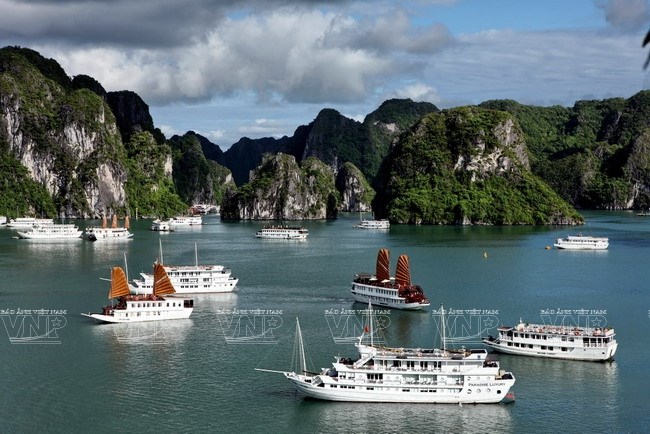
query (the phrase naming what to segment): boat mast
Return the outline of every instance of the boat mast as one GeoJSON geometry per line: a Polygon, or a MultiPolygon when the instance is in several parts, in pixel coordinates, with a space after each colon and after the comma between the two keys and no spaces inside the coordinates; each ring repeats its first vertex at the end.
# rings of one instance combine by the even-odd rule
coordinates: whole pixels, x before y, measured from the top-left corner
{"type": "Polygon", "coordinates": [[[445,333],[446,335],[446,329],[444,313],[444,308],[442,303],[441,302],[440,308],[441,328],[442,349],[444,351],[446,347],[446,338],[445,333]]]}
{"type": "Polygon", "coordinates": [[[370,330],[370,342],[371,346],[374,346],[374,340],[373,336],[374,332],[373,327],[373,320],[372,305],[369,301],[368,310],[369,314],[370,330]]]}
{"type": "Polygon", "coordinates": [[[126,252],[124,252],[123,255],[124,255],[124,259],[125,269],[127,281],[128,283],[128,275],[129,277],[128,271],[128,267],[126,255],[126,252]]]}
{"type": "Polygon", "coordinates": [[[198,269],[198,257],[197,244],[195,241],[195,265],[198,269]]]}
{"type": "Polygon", "coordinates": [[[159,239],[159,243],[160,259],[160,264],[164,264],[163,258],[162,243],[161,239],[159,239]]]}

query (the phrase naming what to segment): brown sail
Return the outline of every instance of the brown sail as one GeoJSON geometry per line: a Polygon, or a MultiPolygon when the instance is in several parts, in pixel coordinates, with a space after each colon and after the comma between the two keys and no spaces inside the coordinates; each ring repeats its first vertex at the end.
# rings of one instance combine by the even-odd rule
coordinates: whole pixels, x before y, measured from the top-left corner
{"type": "Polygon", "coordinates": [[[124,227],[125,229],[129,229],[130,227],[130,221],[128,216],[126,216],[124,222],[124,227]]]}
{"type": "Polygon", "coordinates": [[[111,299],[129,295],[130,292],[127,279],[124,270],[120,267],[113,267],[111,274],[111,287],[109,293],[108,299],[111,299]]]}
{"type": "Polygon", "coordinates": [[[111,228],[117,228],[118,226],[117,216],[115,213],[112,218],[112,221],[111,228]]]}
{"type": "Polygon", "coordinates": [[[389,262],[389,253],[388,249],[380,249],[378,253],[376,267],[376,276],[377,280],[382,281],[390,279],[389,262]]]}
{"type": "Polygon", "coordinates": [[[176,292],[162,264],[156,262],[154,266],[154,277],[153,294],[157,296],[169,294],[172,294],[176,292]]]}
{"type": "Polygon", "coordinates": [[[107,220],[105,214],[102,219],[102,223],[101,228],[104,229],[107,227],[107,220]]]}
{"type": "Polygon", "coordinates": [[[411,284],[410,276],[409,259],[408,255],[401,254],[398,259],[396,272],[395,279],[399,284],[404,285],[410,286],[411,284]]]}

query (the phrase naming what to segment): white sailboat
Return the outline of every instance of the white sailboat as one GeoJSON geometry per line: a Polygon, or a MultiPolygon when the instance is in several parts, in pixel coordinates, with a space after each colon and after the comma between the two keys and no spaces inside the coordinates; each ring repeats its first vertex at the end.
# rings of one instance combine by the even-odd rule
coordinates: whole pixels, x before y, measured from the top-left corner
{"type": "Polygon", "coordinates": [[[298,391],[306,396],[322,400],[356,402],[433,403],[459,404],[468,403],[496,403],[513,399],[509,391],[516,381],[513,374],[500,369],[498,360],[489,357],[485,349],[461,350],[449,350],[445,348],[443,336],[443,348],[426,349],[418,348],[392,348],[374,344],[373,339],[372,319],[356,345],[359,353],[358,358],[336,357],[332,367],[323,369],[320,373],[312,373],[307,371],[300,327],[297,319],[296,336],[299,347],[298,353],[302,360],[299,371],[278,371],[263,369],[255,369],[259,371],[282,373],[298,391]],[[370,333],[370,345],[363,344],[365,333],[370,333]]]}

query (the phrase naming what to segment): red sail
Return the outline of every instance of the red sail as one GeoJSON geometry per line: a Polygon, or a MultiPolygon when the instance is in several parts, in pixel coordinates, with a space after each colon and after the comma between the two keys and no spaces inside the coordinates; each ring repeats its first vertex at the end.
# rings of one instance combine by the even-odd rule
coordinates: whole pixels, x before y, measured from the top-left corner
{"type": "Polygon", "coordinates": [[[120,267],[113,267],[111,274],[111,286],[108,298],[111,299],[129,295],[130,293],[128,284],[126,276],[124,270],[120,267]]]}
{"type": "Polygon", "coordinates": [[[396,273],[395,277],[396,281],[400,284],[409,286],[411,285],[410,274],[409,259],[407,255],[401,254],[398,259],[396,273]]]}
{"type": "Polygon", "coordinates": [[[380,249],[378,253],[376,267],[376,276],[377,280],[382,281],[390,279],[389,262],[389,253],[388,249],[380,249]]]}
{"type": "Polygon", "coordinates": [[[163,265],[159,263],[155,263],[154,268],[154,277],[153,294],[157,296],[169,294],[172,294],[176,292],[165,270],[163,265]]]}

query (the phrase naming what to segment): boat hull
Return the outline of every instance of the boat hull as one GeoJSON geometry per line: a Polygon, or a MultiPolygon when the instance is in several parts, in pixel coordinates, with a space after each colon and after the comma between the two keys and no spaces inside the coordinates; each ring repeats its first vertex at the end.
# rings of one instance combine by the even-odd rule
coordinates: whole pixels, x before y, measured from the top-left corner
{"type": "Polygon", "coordinates": [[[441,404],[491,404],[498,403],[505,399],[508,392],[514,383],[515,379],[493,381],[487,386],[480,385],[476,387],[465,385],[457,392],[452,392],[450,388],[436,387],[437,393],[425,392],[421,390],[432,390],[431,386],[416,387],[412,385],[407,386],[403,384],[379,387],[375,384],[353,384],[354,388],[340,388],[320,387],[311,382],[312,377],[302,376],[291,372],[284,374],[291,382],[297,391],[308,397],[322,400],[346,402],[406,403],[441,404]]]}
{"type": "Polygon", "coordinates": [[[101,322],[110,323],[128,323],[141,322],[158,321],[180,319],[184,319],[189,318],[194,308],[183,308],[182,310],[154,312],[150,312],[150,315],[132,316],[126,317],[120,317],[112,315],[106,315],[98,313],[82,313],[81,315],[91,318],[101,322]]]}

